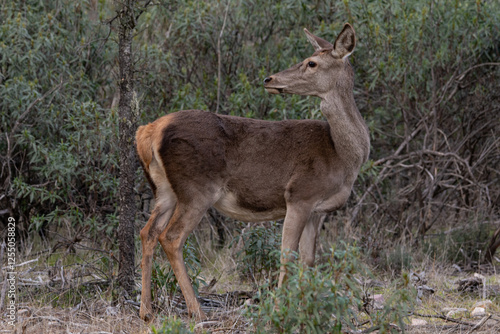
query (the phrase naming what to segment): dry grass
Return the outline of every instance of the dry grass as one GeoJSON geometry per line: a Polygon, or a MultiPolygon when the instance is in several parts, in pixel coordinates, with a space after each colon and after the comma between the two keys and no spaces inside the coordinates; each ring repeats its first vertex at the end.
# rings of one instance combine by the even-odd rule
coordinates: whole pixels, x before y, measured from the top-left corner
{"type": "MultiPolygon", "coordinates": [[[[206,227],[202,224],[193,236],[200,247],[200,258],[203,264],[201,275],[206,281],[216,280],[215,285],[209,289],[201,289],[201,298],[212,303],[209,309],[210,320],[198,324],[187,318],[182,298],[178,293],[174,299],[155,300],[158,313],[152,323],[147,325],[138,316],[137,298],[126,303],[123,297],[116,296],[116,290],[113,286],[113,279],[116,275],[116,266],[108,264],[113,262],[112,256],[75,246],[75,254],[61,248],[58,253],[34,256],[24,255],[18,262],[39,259],[18,268],[18,311],[15,329],[8,325],[4,316],[0,322],[0,333],[152,333],[152,327],[161,328],[166,319],[174,316],[182,319],[190,329],[197,333],[205,332],[216,333],[247,333],[251,321],[242,313],[244,301],[251,298],[252,284],[242,278],[238,272],[233,249],[226,248],[216,251],[211,244],[206,227]]],[[[476,303],[485,298],[492,301],[485,311],[492,316],[473,333],[500,333],[500,277],[492,266],[482,272],[486,279],[486,290],[481,288],[465,292],[458,292],[457,280],[473,277],[474,272],[459,272],[451,266],[446,267],[429,258],[423,258],[418,261],[418,275],[426,281],[415,282],[416,286],[425,284],[434,290],[434,294],[424,295],[413,316],[408,318],[407,333],[468,333],[483,317],[474,317],[470,314],[476,303]],[[447,308],[464,308],[468,310],[446,320],[447,308]],[[412,319],[425,320],[425,325],[411,326],[412,319]]],[[[395,289],[394,278],[399,276],[396,272],[375,270],[380,286],[370,288],[369,293],[386,296],[395,289]]],[[[319,249],[326,249],[334,236],[323,233],[319,249]]],[[[167,261],[162,257],[158,257],[157,261],[167,261]]]]}
{"type": "Polygon", "coordinates": [[[426,285],[434,289],[435,293],[425,295],[415,311],[419,316],[414,316],[410,319],[426,320],[427,324],[418,326],[409,326],[408,333],[467,333],[486,316],[492,315],[490,319],[473,332],[475,333],[500,333],[500,277],[493,272],[483,274],[486,278],[486,284],[485,291],[480,287],[472,291],[464,292],[459,292],[457,282],[461,279],[469,279],[473,278],[473,273],[458,273],[452,268],[431,268],[425,275],[427,279],[426,285]],[[486,307],[486,314],[483,316],[475,317],[470,314],[475,308],[475,304],[484,300],[483,295],[484,291],[486,294],[486,299],[493,302],[486,307]],[[467,310],[453,315],[449,315],[450,309],[458,309],[461,308],[467,310]],[[463,325],[466,323],[473,326],[463,325]]]}
{"type": "MultiPolygon", "coordinates": [[[[14,333],[38,334],[45,333],[148,333],[150,328],[137,316],[129,310],[121,310],[111,306],[107,303],[101,300],[90,301],[92,308],[89,310],[76,310],[73,308],[55,308],[48,306],[44,306],[26,305],[19,310],[17,322],[14,333]]],[[[7,332],[12,329],[10,326],[0,324],[1,332],[7,332]]]]}

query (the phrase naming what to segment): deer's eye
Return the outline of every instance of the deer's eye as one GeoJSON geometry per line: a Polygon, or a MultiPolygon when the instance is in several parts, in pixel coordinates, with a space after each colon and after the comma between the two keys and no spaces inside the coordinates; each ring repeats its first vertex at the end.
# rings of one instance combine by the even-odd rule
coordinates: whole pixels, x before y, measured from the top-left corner
{"type": "Polygon", "coordinates": [[[308,67],[309,67],[313,68],[317,66],[317,64],[315,62],[311,61],[309,63],[308,61],[308,65],[307,63],[308,67]]]}

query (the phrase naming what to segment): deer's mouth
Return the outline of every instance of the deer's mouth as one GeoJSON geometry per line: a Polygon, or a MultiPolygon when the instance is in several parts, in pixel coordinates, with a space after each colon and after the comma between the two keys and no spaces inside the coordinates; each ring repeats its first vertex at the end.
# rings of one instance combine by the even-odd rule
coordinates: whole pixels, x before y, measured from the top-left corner
{"type": "Polygon", "coordinates": [[[265,89],[269,92],[267,93],[274,94],[282,94],[284,90],[284,88],[276,87],[265,87],[265,89]]]}

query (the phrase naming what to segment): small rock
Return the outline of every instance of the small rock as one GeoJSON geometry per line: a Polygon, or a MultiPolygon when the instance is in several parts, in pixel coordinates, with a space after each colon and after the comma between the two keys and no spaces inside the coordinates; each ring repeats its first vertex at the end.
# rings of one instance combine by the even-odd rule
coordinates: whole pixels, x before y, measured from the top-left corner
{"type": "Polygon", "coordinates": [[[443,308],[442,310],[443,314],[445,312],[447,312],[446,317],[450,318],[455,317],[461,316],[465,316],[468,311],[468,309],[464,308],[443,308]]]}
{"type": "Polygon", "coordinates": [[[383,295],[381,294],[375,294],[373,297],[374,304],[373,305],[374,309],[377,310],[382,310],[384,307],[385,300],[383,295]]]}
{"type": "Polygon", "coordinates": [[[471,316],[474,317],[481,317],[485,315],[486,315],[485,308],[480,307],[475,307],[471,313],[471,316]]]}
{"type": "Polygon", "coordinates": [[[485,276],[482,275],[477,273],[474,273],[474,277],[478,278],[482,280],[485,280],[486,279],[485,276]]]}
{"type": "Polygon", "coordinates": [[[475,303],[473,307],[476,308],[478,307],[486,309],[492,307],[493,304],[491,300],[482,300],[484,301],[480,301],[476,303],[475,303]]]}
{"type": "Polygon", "coordinates": [[[426,321],[422,319],[418,319],[412,318],[411,321],[411,325],[414,326],[418,326],[427,325],[427,321],[426,321]]]}
{"type": "Polygon", "coordinates": [[[112,316],[116,315],[118,314],[118,310],[117,308],[112,306],[108,306],[106,309],[106,314],[112,316]]]}

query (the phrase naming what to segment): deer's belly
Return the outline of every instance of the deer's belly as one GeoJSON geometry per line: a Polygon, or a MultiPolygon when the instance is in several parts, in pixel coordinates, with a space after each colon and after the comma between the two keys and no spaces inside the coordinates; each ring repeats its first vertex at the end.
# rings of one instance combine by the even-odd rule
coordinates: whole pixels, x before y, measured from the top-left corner
{"type": "Polygon", "coordinates": [[[263,210],[264,211],[258,211],[243,207],[240,204],[239,206],[237,198],[232,192],[228,192],[221,196],[221,198],[213,205],[217,210],[228,217],[242,221],[251,222],[257,222],[261,221],[274,220],[284,218],[286,211],[285,207],[281,208],[281,207],[263,210]]]}

